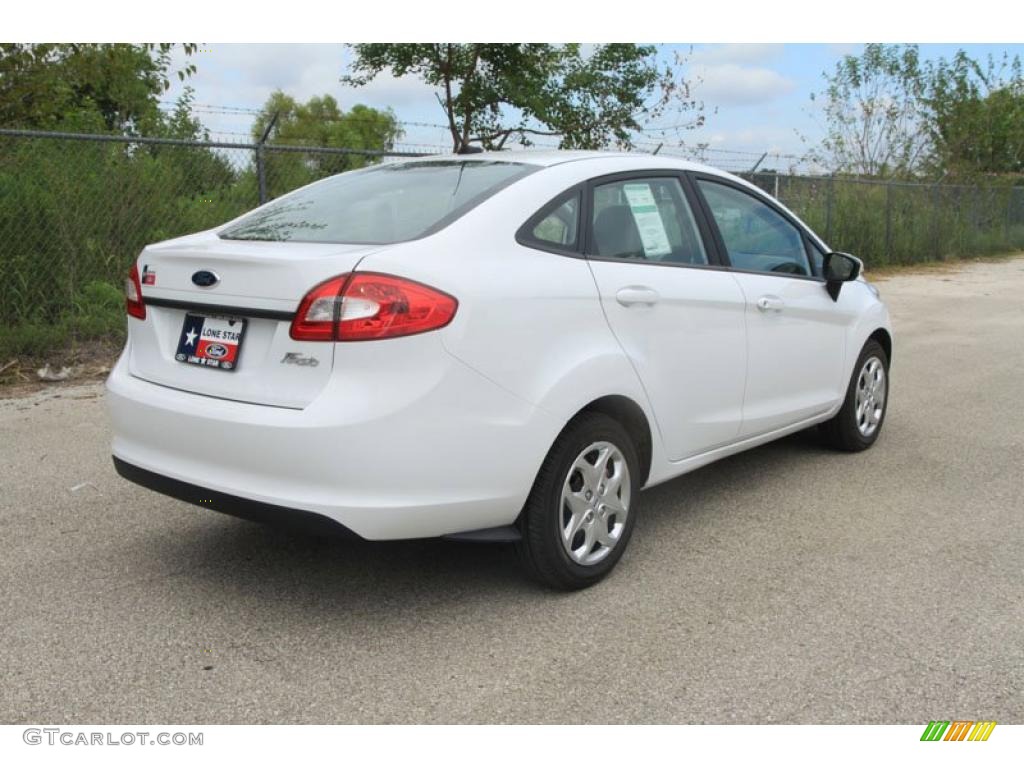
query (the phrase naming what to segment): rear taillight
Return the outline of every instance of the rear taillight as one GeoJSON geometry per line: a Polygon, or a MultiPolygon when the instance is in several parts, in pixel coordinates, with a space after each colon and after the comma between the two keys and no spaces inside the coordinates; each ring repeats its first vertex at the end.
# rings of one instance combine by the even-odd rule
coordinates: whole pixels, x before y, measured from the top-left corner
{"type": "Polygon", "coordinates": [[[314,287],[302,300],[291,326],[290,334],[293,339],[311,341],[359,341],[392,338],[422,333],[444,327],[454,318],[458,303],[454,297],[420,283],[391,275],[366,272],[359,272],[337,276],[314,287]]]}
{"type": "Polygon", "coordinates": [[[136,264],[133,264],[129,274],[125,281],[126,309],[128,315],[140,319],[146,319],[146,311],[141,289],[138,269],[136,264]]]}

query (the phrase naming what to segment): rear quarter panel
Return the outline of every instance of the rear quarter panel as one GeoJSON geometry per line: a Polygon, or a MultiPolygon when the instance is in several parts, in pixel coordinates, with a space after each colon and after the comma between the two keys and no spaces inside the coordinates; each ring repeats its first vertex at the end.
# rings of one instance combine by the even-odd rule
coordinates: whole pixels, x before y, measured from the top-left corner
{"type": "MultiPolygon", "coordinates": [[[[640,405],[653,428],[655,422],[638,377],[611,332],[602,309],[593,276],[586,260],[524,247],[515,241],[516,230],[540,207],[566,189],[595,173],[574,162],[532,175],[505,190],[438,234],[366,258],[359,269],[396,273],[428,284],[454,295],[460,304],[453,322],[441,332],[444,347],[454,357],[509,392],[554,417],[548,424],[558,425],[530,436],[537,448],[536,471],[561,428],[588,403],[608,395],[624,395],[640,405]]],[[[656,458],[662,445],[656,430],[652,436],[656,458]]]]}

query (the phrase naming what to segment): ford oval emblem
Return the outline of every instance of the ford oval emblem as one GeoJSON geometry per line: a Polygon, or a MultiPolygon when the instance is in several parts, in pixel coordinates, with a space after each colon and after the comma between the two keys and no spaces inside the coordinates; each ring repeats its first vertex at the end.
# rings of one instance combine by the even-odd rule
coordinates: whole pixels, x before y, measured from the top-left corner
{"type": "Polygon", "coordinates": [[[216,273],[206,270],[201,270],[194,273],[191,278],[193,283],[197,286],[205,288],[212,287],[219,283],[220,279],[216,273]]]}

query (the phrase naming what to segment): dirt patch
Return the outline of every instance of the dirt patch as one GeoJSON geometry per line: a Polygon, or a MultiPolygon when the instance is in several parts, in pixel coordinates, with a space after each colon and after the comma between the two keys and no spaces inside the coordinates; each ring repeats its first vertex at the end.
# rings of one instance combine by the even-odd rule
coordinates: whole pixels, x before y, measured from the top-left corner
{"type": "Polygon", "coordinates": [[[1000,264],[1024,255],[1019,253],[1005,255],[952,259],[907,265],[892,265],[865,270],[865,277],[871,281],[885,281],[897,276],[914,275],[955,275],[976,264],[1000,264]]]}
{"type": "Polygon", "coordinates": [[[120,353],[123,345],[119,342],[94,340],[76,343],[72,348],[42,357],[14,358],[0,362],[0,399],[24,397],[46,390],[79,385],[104,379],[120,353]]]}

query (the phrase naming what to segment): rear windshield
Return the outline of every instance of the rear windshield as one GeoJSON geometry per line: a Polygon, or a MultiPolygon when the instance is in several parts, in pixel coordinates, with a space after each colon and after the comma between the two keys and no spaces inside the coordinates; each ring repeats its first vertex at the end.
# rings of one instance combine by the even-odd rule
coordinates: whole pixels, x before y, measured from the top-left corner
{"type": "Polygon", "coordinates": [[[505,186],[538,169],[528,164],[487,161],[438,160],[387,165],[341,174],[303,188],[250,214],[221,232],[220,238],[243,240],[387,244],[418,238],[442,228],[505,186]]]}

